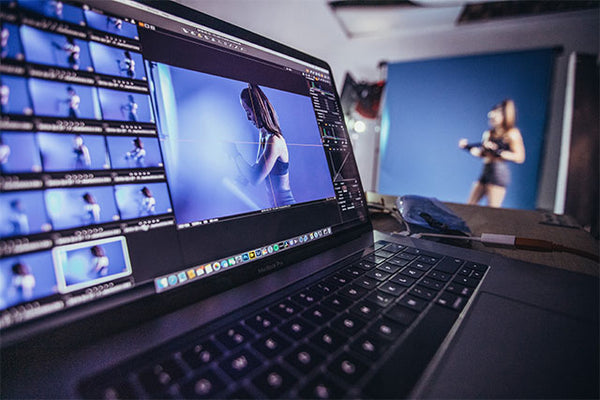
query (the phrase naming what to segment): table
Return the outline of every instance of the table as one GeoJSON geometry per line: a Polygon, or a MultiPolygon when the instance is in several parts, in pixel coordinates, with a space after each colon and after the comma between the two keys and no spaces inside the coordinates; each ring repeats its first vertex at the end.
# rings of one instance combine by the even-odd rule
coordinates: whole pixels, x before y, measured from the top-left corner
{"type": "MultiPolygon", "coordinates": [[[[478,236],[482,233],[508,234],[523,237],[547,240],[566,246],[583,250],[597,255],[599,251],[599,242],[586,231],[579,227],[568,227],[548,225],[541,223],[547,220],[548,212],[533,210],[521,210],[478,206],[445,202],[443,203],[464,220],[472,231],[473,236],[478,236]]],[[[580,256],[561,252],[544,252],[485,246],[479,242],[471,242],[472,249],[500,254],[507,257],[595,276],[600,276],[599,263],[580,256]]],[[[389,233],[398,233],[405,230],[405,226],[389,215],[373,212],[371,216],[374,229],[389,233]]],[[[367,192],[367,199],[369,203],[377,203],[389,208],[395,206],[396,196],[382,195],[377,193],[367,192]]]]}

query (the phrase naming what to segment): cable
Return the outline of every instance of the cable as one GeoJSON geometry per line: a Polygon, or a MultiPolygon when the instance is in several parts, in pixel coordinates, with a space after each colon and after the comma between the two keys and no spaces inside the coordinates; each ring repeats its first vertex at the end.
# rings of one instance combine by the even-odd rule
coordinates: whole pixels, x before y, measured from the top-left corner
{"type": "Polygon", "coordinates": [[[518,249],[549,252],[564,252],[573,254],[599,262],[599,256],[595,254],[582,250],[539,239],[517,237],[512,235],[486,233],[482,233],[480,237],[437,234],[429,233],[418,233],[410,236],[415,238],[428,237],[450,238],[454,239],[463,240],[478,241],[487,246],[493,246],[512,247],[518,249]]]}

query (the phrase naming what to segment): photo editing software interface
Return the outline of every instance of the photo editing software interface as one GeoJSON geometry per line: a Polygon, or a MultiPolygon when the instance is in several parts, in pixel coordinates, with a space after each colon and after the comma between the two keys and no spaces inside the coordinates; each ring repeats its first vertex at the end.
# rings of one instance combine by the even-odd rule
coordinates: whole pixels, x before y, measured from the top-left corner
{"type": "Polygon", "coordinates": [[[365,203],[342,114],[328,70],[199,24],[129,1],[68,1],[0,0],[1,43],[0,82],[0,327],[4,329],[123,291],[147,295],[176,288],[323,238],[346,226],[366,219],[365,203]]]}

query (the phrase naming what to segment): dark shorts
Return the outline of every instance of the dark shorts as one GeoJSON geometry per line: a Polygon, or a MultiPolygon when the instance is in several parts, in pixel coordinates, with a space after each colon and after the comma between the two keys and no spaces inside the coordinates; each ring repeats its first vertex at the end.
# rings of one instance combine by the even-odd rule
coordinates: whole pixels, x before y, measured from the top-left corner
{"type": "Polygon", "coordinates": [[[506,163],[501,161],[498,161],[485,164],[482,173],[479,178],[479,182],[484,185],[488,184],[495,185],[503,187],[507,187],[510,183],[510,171],[506,163]]]}

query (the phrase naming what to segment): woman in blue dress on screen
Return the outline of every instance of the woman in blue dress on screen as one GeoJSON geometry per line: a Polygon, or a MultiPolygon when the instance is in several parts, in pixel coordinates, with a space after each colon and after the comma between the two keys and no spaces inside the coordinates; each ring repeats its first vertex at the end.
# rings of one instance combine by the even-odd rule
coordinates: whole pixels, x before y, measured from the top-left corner
{"type": "Polygon", "coordinates": [[[506,161],[514,162],[520,164],[525,161],[525,150],[521,133],[515,125],[516,119],[516,109],[513,100],[507,99],[492,108],[487,115],[490,128],[483,133],[482,142],[475,144],[469,144],[467,139],[460,139],[459,147],[468,151],[474,156],[482,158],[484,165],[482,173],[478,180],[474,183],[467,204],[477,204],[486,195],[489,207],[501,207],[506,193],[506,189],[510,182],[510,173],[506,161]]]}
{"type": "Polygon", "coordinates": [[[289,176],[289,155],[288,148],[280,127],[278,117],[271,103],[257,84],[248,84],[248,87],[243,89],[240,95],[240,101],[248,119],[259,131],[259,138],[256,158],[253,164],[248,163],[234,145],[232,155],[234,162],[244,179],[255,185],[265,181],[267,192],[272,206],[277,207],[294,204],[295,200],[291,190],[289,176]]]}

